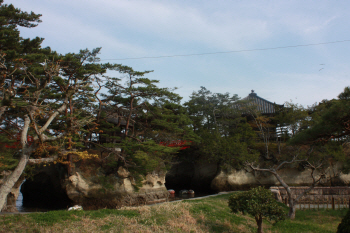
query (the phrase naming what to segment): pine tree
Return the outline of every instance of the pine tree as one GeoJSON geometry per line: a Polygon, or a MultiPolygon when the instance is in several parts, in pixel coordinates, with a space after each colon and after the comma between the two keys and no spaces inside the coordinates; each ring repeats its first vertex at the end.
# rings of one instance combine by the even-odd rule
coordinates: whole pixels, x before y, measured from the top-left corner
{"type": "Polygon", "coordinates": [[[174,141],[181,140],[193,140],[193,136],[190,119],[186,115],[185,110],[180,104],[180,97],[168,88],[161,88],[157,86],[158,81],[143,77],[152,71],[138,72],[127,66],[118,65],[114,68],[125,77],[123,78],[109,77],[105,86],[109,92],[103,95],[100,117],[98,122],[99,126],[100,136],[103,142],[100,146],[109,151],[109,155],[114,154],[112,148],[122,148],[121,152],[115,152],[116,156],[109,162],[115,164],[115,169],[119,166],[127,167],[134,175],[136,179],[140,175],[145,175],[150,172],[157,170],[162,170],[166,169],[172,157],[180,148],[164,146],[174,141]]]}

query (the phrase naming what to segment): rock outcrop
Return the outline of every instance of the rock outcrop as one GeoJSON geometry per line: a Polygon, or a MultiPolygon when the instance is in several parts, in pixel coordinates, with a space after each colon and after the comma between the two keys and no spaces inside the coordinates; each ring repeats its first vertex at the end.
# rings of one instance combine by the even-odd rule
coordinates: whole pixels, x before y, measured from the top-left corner
{"type": "MultiPolygon", "coordinates": [[[[265,172],[260,172],[255,174],[255,176],[251,173],[244,170],[235,170],[233,169],[228,172],[221,171],[211,182],[211,188],[218,191],[245,190],[257,186],[263,186],[267,187],[274,186],[279,186],[280,184],[276,178],[272,174],[265,172]]],[[[286,168],[280,170],[279,174],[289,186],[307,186],[313,182],[311,175],[311,170],[309,169],[302,170],[302,171],[295,168],[286,168]]],[[[340,165],[342,164],[338,164],[333,167],[328,169],[328,177],[331,177],[339,173],[339,176],[336,176],[325,183],[322,183],[322,185],[329,186],[342,186],[350,184],[350,175],[339,172],[340,165]]]]}
{"type": "MultiPolygon", "coordinates": [[[[165,180],[165,174],[150,174],[145,177],[140,188],[137,188],[135,183],[131,177],[122,177],[111,175],[107,177],[101,178],[95,176],[85,177],[83,173],[77,171],[74,175],[69,176],[69,177],[64,184],[68,197],[76,204],[82,205],[85,210],[104,208],[119,208],[123,206],[130,206],[154,203],[159,202],[163,202],[167,200],[168,194],[164,184],[165,180]]],[[[123,170],[123,168],[119,168],[119,170],[123,170]]]]}
{"type": "Polygon", "coordinates": [[[131,206],[147,204],[167,201],[168,195],[169,195],[165,186],[165,173],[161,171],[149,174],[140,181],[137,186],[136,182],[127,170],[120,166],[117,171],[107,175],[101,173],[101,168],[92,164],[85,164],[83,165],[78,163],[73,166],[71,175],[67,177],[63,183],[63,187],[66,191],[68,197],[75,204],[81,205],[86,210],[105,208],[119,208],[123,206],[131,206]]]}
{"type": "MultiPolygon", "coordinates": [[[[135,181],[130,173],[125,169],[122,166],[106,175],[106,172],[98,161],[87,160],[69,164],[52,163],[44,165],[23,183],[21,190],[23,197],[23,207],[32,207],[42,209],[66,209],[71,206],[76,205],[81,205],[84,210],[88,210],[104,208],[119,208],[123,206],[131,206],[147,204],[167,201],[169,195],[165,186],[165,172],[155,172],[144,177],[139,181],[135,181]]],[[[3,211],[16,211],[15,207],[22,179],[9,195],[7,207],[3,211]]]]}

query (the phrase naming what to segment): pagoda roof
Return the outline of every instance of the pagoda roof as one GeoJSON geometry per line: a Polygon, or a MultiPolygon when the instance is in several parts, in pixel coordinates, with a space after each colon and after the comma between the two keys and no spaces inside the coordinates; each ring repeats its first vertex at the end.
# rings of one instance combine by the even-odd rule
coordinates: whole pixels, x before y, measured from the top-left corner
{"type": "Polygon", "coordinates": [[[258,96],[257,93],[254,92],[254,90],[251,90],[251,93],[246,97],[242,99],[245,100],[249,100],[249,101],[257,106],[257,110],[261,112],[263,114],[275,114],[277,109],[275,108],[278,107],[282,107],[285,105],[279,105],[275,103],[273,103],[263,98],[258,96]]]}

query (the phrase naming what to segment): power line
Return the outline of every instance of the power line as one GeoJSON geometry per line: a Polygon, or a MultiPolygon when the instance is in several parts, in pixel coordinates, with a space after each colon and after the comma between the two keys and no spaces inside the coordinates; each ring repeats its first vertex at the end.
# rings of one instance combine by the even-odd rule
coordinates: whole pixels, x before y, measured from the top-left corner
{"type": "Polygon", "coordinates": [[[350,42],[350,40],[343,40],[341,41],[324,42],[320,43],[310,44],[294,45],[277,47],[261,48],[255,49],[237,50],[218,52],[211,52],[205,53],[189,54],[169,55],[159,56],[139,57],[124,58],[116,59],[104,59],[100,61],[115,60],[127,60],[148,59],[157,59],[161,58],[182,57],[197,56],[210,55],[219,54],[234,53],[247,52],[262,51],[271,50],[284,49],[291,48],[304,47],[322,45],[339,43],[350,42]]]}

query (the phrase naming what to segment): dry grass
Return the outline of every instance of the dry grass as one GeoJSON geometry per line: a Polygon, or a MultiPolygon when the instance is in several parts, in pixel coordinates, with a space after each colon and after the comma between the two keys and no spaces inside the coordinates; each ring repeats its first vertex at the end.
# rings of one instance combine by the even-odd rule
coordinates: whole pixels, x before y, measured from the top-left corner
{"type": "MultiPolygon", "coordinates": [[[[162,232],[197,232],[195,233],[209,232],[209,230],[203,225],[198,224],[196,220],[189,210],[191,206],[189,203],[181,202],[175,203],[164,203],[160,205],[135,207],[123,207],[122,210],[138,211],[139,215],[133,218],[122,216],[109,215],[105,217],[97,219],[92,219],[88,217],[80,217],[72,214],[72,218],[77,218],[79,221],[68,220],[50,225],[42,225],[36,224],[30,227],[30,223],[26,224],[29,229],[34,227],[36,232],[99,232],[103,231],[108,232],[141,232],[145,233],[162,232]]],[[[7,224],[7,228],[6,232],[22,232],[23,228],[13,227],[13,224],[7,224]]],[[[28,215],[23,217],[28,220],[28,215]]],[[[28,221],[23,221],[24,223],[28,221]]]]}
{"type": "MultiPolygon", "coordinates": [[[[196,232],[200,233],[205,232],[256,232],[256,224],[254,218],[246,215],[236,214],[231,214],[227,204],[228,194],[221,197],[207,198],[205,199],[161,204],[152,206],[128,207],[124,207],[119,210],[79,211],[74,212],[60,211],[56,211],[40,214],[14,215],[0,216],[0,232],[89,232],[196,232]]],[[[267,232],[335,232],[336,228],[345,212],[338,211],[330,212],[315,212],[301,211],[297,213],[297,219],[293,221],[287,220],[274,226],[267,222],[264,222],[264,231],[267,232]]]]}

